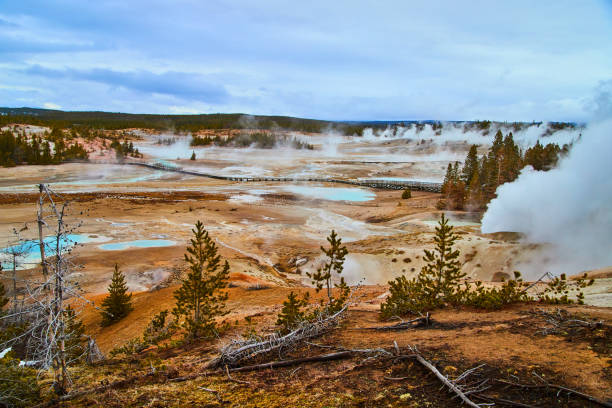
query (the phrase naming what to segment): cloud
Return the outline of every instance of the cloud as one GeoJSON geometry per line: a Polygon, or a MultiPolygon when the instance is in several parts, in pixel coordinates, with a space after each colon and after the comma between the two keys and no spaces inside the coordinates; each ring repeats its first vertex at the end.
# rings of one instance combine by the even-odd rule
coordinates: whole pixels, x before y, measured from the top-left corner
{"type": "MultiPolygon", "coordinates": [[[[604,1],[588,0],[579,3],[560,0],[497,2],[437,0],[425,3],[399,1],[377,2],[340,0],[333,2],[318,0],[293,5],[279,0],[261,2],[220,0],[164,2],[160,1],[100,2],[36,0],[3,4],[0,20],[0,79],[11,73],[11,86],[22,87],[34,83],[45,92],[34,101],[39,105],[50,99],[70,109],[87,106],[92,109],[132,109],[139,112],[166,112],[179,105],[183,111],[238,111],[261,114],[283,114],[330,119],[406,119],[585,120],[589,114],[584,102],[598,81],[609,79],[612,55],[610,8],[604,1]],[[42,72],[41,67],[63,73],[42,72]],[[81,94],[87,94],[90,101],[83,101],[81,94]],[[117,104],[119,98],[130,103],[117,104]]],[[[24,97],[16,95],[2,102],[9,105],[19,104],[24,97]]]]}
{"type": "Polygon", "coordinates": [[[221,102],[229,96],[222,85],[215,84],[204,75],[191,73],[170,71],[159,74],[147,71],[124,72],[105,69],[80,70],[72,69],[52,69],[37,65],[27,68],[24,72],[29,75],[41,76],[48,78],[65,78],[82,81],[91,81],[105,84],[111,87],[121,87],[132,90],[145,93],[172,95],[187,99],[208,102],[221,102]]]}
{"type": "Polygon", "coordinates": [[[60,105],[50,102],[45,102],[43,105],[44,108],[48,109],[59,110],[62,108],[60,105]]]}

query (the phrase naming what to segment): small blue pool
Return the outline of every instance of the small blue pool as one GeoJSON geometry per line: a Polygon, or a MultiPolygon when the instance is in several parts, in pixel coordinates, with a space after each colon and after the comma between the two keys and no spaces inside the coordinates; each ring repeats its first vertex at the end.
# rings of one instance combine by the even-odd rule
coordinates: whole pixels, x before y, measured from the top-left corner
{"type": "Polygon", "coordinates": [[[111,251],[124,250],[130,248],[139,248],[162,247],[172,246],[176,244],[176,242],[171,240],[157,239],[151,240],[135,240],[122,242],[112,243],[103,244],[99,246],[100,249],[105,250],[111,251]]]}

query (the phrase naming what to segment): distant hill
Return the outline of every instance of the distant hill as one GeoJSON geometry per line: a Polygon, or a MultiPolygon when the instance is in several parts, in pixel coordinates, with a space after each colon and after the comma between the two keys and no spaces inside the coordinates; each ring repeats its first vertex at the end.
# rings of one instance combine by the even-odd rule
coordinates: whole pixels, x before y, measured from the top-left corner
{"type": "Polygon", "coordinates": [[[55,126],[64,128],[75,126],[86,126],[94,128],[115,129],[138,128],[148,128],[161,130],[194,131],[205,129],[274,129],[278,128],[308,132],[320,132],[328,128],[334,128],[348,134],[359,133],[365,125],[281,116],[270,116],[252,115],[237,113],[224,114],[174,115],[144,114],[134,114],[96,111],[64,111],[23,107],[19,108],[6,108],[0,108],[0,124],[14,123],[18,122],[36,125],[55,126]]]}

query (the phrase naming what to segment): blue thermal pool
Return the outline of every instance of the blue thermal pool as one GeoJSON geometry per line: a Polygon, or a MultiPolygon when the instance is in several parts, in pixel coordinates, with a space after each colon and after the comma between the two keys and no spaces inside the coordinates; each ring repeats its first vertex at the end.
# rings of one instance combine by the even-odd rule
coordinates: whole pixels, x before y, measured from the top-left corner
{"type": "Polygon", "coordinates": [[[333,201],[343,201],[362,202],[371,200],[375,198],[375,193],[365,189],[357,188],[316,187],[305,186],[298,185],[294,185],[282,188],[286,191],[309,198],[316,199],[321,199],[333,201]]]}
{"type": "MultiPolygon", "coordinates": [[[[28,240],[16,245],[10,246],[0,249],[0,263],[4,269],[12,269],[12,264],[13,254],[17,254],[17,269],[27,269],[36,266],[41,261],[39,242],[36,240],[28,240]]],[[[81,234],[68,234],[60,241],[59,245],[61,250],[70,250],[76,244],[81,244],[91,242],[103,242],[109,240],[109,238],[101,236],[81,234]]],[[[45,255],[52,256],[56,254],[57,244],[54,236],[44,238],[45,255]]]]}
{"type": "Polygon", "coordinates": [[[103,244],[98,247],[103,250],[113,251],[118,250],[124,250],[130,248],[139,248],[162,247],[172,246],[177,243],[171,240],[157,239],[152,240],[136,240],[121,242],[103,244]]]}

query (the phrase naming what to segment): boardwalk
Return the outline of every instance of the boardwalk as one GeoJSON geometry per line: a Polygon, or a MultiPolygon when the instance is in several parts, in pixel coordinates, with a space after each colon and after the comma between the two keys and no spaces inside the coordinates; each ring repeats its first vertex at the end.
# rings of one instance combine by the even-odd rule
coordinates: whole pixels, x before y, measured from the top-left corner
{"type": "Polygon", "coordinates": [[[306,178],[268,177],[224,176],[184,169],[178,166],[164,164],[164,163],[128,162],[125,164],[141,166],[154,169],[180,173],[190,175],[230,181],[247,182],[310,182],[335,183],[361,186],[375,189],[398,190],[408,189],[432,192],[441,192],[442,183],[413,181],[408,180],[404,181],[390,180],[350,180],[330,178],[313,178],[315,177],[306,178]]]}

